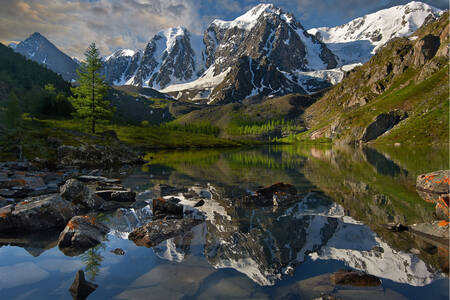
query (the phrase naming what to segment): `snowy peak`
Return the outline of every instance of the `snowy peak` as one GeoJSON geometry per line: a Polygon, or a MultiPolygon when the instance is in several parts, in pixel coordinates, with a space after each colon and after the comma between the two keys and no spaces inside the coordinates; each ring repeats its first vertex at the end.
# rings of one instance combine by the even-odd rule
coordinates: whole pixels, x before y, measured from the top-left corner
{"type": "Polygon", "coordinates": [[[46,38],[38,32],[36,32],[21,42],[13,49],[17,52],[32,60],[45,65],[50,69],[59,74],[67,81],[71,81],[77,78],[76,71],[78,64],[61,51],[46,38]]]}
{"type": "Polygon", "coordinates": [[[236,27],[240,29],[251,30],[258,23],[258,19],[263,15],[264,16],[276,14],[274,15],[286,15],[282,10],[276,7],[272,4],[259,4],[244,14],[232,21],[225,21],[218,19],[215,20],[211,23],[219,27],[227,29],[236,27]]]}
{"type": "Polygon", "coordinates": [[[131,57],[135,55],[136,53],[136,51],[128,49],[121,49],[117,50],[110,55],[104,58],[104,61],[108,61],[111,59],[116,59],[122,57],[131,57]]]}
{"type": "Polygon", "coordinates": [[[326,44],[341,60],[341,65],[351,63],[364,62],[368,60],[376,51],[393,38],[407,36],[413,33],[422,25],[438,18],[442,13],[442,11],[424,3],[415,1],[404,5],[396,6],[363,16],[343,25],[331,28],[327,27],[315,28],[308,30],[309,33],[315,36],[326,44]]]}

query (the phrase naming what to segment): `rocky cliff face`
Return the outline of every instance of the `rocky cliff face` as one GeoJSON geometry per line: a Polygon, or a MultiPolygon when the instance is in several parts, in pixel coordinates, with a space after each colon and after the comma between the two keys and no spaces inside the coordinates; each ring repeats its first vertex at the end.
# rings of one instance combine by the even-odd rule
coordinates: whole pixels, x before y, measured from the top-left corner
{"type": "Polygon", "coordinates": [[[265,56],[260,63],[250,57],[246,56],[240,58],[227,74],[225,78],[212,92],[209,98],[211,99],[210,103],[218,104],[216,103],[224,104],[232,102],[237,102],[250,96],[263,95],[263,96],[274,95],[283,95],[291,93],[306,93],[306,91],[295,82],[288,79],[274,64],[270,63],[265,56]]]}
{"type": "Polygon", "coordinates": [[[76,69],[78,68],[78,64],[72,59],[57,48],[47,39],[39,33],[35,32],[25,40],[16,45],[13,49],[17,52],[32,60],[47,66],[51,70],[59,74],[67,81],[71,81],[77,79],[76,69]]]}

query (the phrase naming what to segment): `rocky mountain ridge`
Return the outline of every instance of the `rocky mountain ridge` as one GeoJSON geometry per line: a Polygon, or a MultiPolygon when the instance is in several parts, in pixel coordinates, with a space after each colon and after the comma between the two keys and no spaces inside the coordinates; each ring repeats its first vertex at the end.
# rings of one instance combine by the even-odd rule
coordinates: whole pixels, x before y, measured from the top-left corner
{"type": "MultiPolygon", "coordinates": [[[[103,59],[105,68],[103,72],[108,82],[113,85],[130,85],[155,89],[179,99],[212,104],[222,104],[241,101],[256,94],[261,97],[282,95],[295,92],[304,93],[312,93],[338,83],[344,78],[344,74],[356,66],[367,61],[392,38],[410,35],[419,27],[435,20],[441,15],[442,11],[421,2],[411,2],[405,5],[401,5],[379,11],[356,19],[346,24],[332,28],[323,27],[306,30],[293,15],[278,8],[271,4],[259,4],[241,16],[231,21],[215,20],[207,27],[203,35],[193,34],[183,27],[170,28],[157,33],[143,50],[120,49],[103,59]]],[[[16,51],[20,52],[28,57],[46,65],[69,80],[73,80],[77,63],[69,57],[65,58],[64,68],[47,60],[48,54],[35,54],[35,48],[28,39],[16,46],[16,51]]]]}

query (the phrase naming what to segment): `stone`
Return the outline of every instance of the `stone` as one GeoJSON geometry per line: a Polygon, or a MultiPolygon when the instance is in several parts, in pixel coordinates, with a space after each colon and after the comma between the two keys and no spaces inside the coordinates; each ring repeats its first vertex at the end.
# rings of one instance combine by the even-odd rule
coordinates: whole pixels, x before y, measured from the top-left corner
{"type": "Polygon", "coordinates": [[[196,207],[200,207],[204,205],[205,203],[205,202],[203,199],[199,201],[193,206],[196,207]]]}
{"type": "Polygon", "coordinates": [[[418,176],[416,182],[416,189],[421,197],[428,202],[436,202],[442,194],[449,194],[450,184],[450,170],[439,170],[431,173],[423,174],[418,176]]]}
{"type": "Polygon", "coordinates": [[[92,216],[74,216],[67,224],[65,228],[61,233],[59,237],[58,246],[66,255],[74,256],[80,254],[102,242],[104,235],[109,232],[109,228],[96,220],[96,218],[92,216]]]}
{"type": "Polygon", "coordinates": [[[449,223],[445,221],[438,221],[434,222],[415,224],[409,226],[409,232],[410,232],[419,237],[432,244],[437,245],[444,248],[449,249],[449,223]]]}
{"type": "Polygon", "coordinates": [[[73,300],[85,300],[91,293],[95,291],[98,286],[98,285],[95,284],[87,281],[85,279],[84,271],[80,270],[79,270],[76,275],[74,281],[69,289],[70,294],[71,293],[73,300]]]}
{"type": "Polygon", "coordinates": [[[363,272],[351,270],[340,269],[336,272],[330,276],[332,284],[337,285],[341,285],[364,286],[377,286],[381,285],[380,279],[375,276],[367,274],[363,272]]]}
{"type": "Polygon", "coordinates": [[[296,189],[293,185],[281,182],[256,190],[254,194],[241,197],[240,201],[245,205],[258,206],[262,207],[269,206],[285,206],[300,200],[296,189]]]}
{"type": "Polygon", "coordinates": [[[58,194],[48,195],[28,198],[21,202],[0,208],[0,232],[2,233],[16,231],[37,231],[64,226],[72,217],[76,215],[78,211],[77,207],[70,202],[65,200],[58,194]]]}
{"type": "Polygon", "coordinates": [[[166,240],[184,233],[190,230],[197,225],[202,223],[204,220],[190,219],[172,219],[168,220],[158,220],[152,221],[143,226],[136,229],[129,234],[128,238],[134,242],[138,246],[152,247],[157,245],[166,240]]]}
{"type": "Polygon", "coordinates": [[[126,191],[128,190],[123,191],[115,190],[104,190],[102,191],[98,191],[97,190],[96,195],[100,196],[104,201],[128,202],[134,202],[136,199],[136,193],[132,191],[126,191]]]}
{"type": "Polygon", "coordinates": [[[171,200],[176,198],[167,199],[161,198],[157,198],[152,200],[152,202],[154,218],[162,218],[166,217],[177,218],[182,218],[183,216],[183,205],[177,204],[175,200],[171,200]]]}
{"type": "Polygon", "coordinates": [[[436,216],[438,220],[443,220],[450,221],[449,208],[449,204],[450,194],[446,194],[441,196],[440,196],[437,202],[435,209],[436,216]]]}
{"type": "Polygon", "coordinates": [[[120,248],[115,248],[117,249],[111,250],[111,253],[122,256],[125,255],[125,251],[124,250],[120,248]]]}
{"type": "Polygon", "coordinates": [[[408,227],[402,224],[398,223],[389,223],[384,225],[386,229],[392,232],[400,232],[408,230],[408,227]]]}
{"type": "Polygon", "coordinates": [[[60,193],[62,197],[66,200],[87,210],[96,210],[100,208],[105,202],[97,195],[91,189],[81,182],[75,179],[69,179],[60,189],[60,193]]]}

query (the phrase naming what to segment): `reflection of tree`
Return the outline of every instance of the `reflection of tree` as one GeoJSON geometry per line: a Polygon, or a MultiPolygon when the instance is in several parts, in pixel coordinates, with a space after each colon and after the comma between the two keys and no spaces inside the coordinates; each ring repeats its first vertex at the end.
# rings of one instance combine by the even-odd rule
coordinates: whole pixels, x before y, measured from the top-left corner
{"type": "Polygon", "coordinates": [[[96,276],[99,274],[101,263],[104,257],[101,254],[102,251],[105,250],[106,246],[105,246],[104,242],[95,247],[88,250],[80,256],[82,261],[85,266],[85,272],[90,280],[95,281],[96,276]]]}

